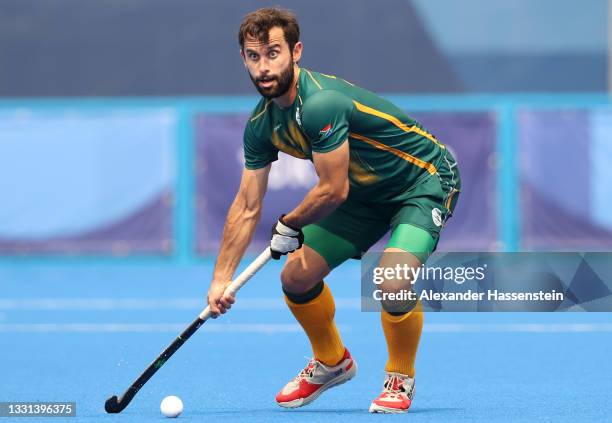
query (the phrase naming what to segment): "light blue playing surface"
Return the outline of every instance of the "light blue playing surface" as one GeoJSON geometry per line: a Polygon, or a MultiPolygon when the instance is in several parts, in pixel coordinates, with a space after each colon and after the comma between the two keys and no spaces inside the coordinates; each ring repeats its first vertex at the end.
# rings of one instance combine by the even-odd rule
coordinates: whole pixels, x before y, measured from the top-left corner
{"type": "Polygon", "coordinates": [[[126,410],[119,415],[106,415],[103,402],[112,394],[120,394],[201,310],[212,269],[212,261],[184,267],[156,262],[138,264],[69,262],[63,263],[26,262],[3,265],[0,269],[0,401],[76,401],[77,417],[66,421],[148,422],[163,419],[158,406],[166,395],[178,395],[186,406],[180,420],[237,422],[303,421],[308,422],[356,422],[388,419],[415,422],[460,421],[494,422],[501,421],[552,421],[557,422],[608,421],[612,410],[612,314],[597,313],[561,313],[555,314],[499,313],[427,314],[417,364],[417,391],[409,416],[376,416],[366,412],[371,401],[381,390],[386,351],[378,314],[359,311],[359,263],[353,260],[337,269],[327,280],[337,300],[337,324],[360,369],[355,379],[322,395],[313,404],[298,410],[283,410],[274,403],[275,393],[304,366],[310,353],[307,341],[284,304],[279,287],[280,262],[270,263],[240,291],[236,305],[225,317],[207,322],[143,388],[126,410]]]}

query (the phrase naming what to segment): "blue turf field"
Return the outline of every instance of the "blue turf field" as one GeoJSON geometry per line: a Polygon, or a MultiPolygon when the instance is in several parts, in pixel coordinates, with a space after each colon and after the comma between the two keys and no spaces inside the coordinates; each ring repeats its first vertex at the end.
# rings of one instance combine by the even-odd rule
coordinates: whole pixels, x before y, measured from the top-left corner
{"type": "Polygon", "coordinates": [[[427,314],[417,365],[417,395],[408,416],[383,416],[367,414],[369,402],[380,390],[386,353],[378,314],[359,312],[359,264],[353,260],[335,271],[328,281],[337,299],[337,321],[344,339],[360,366],[356,379],[328,392],[308,407],[293,411],[281,409],[274,404],[274,395],[305,363],[310,352],[305,336],[301,333],[281,299],[278,278],[280,263],[269,263],[240,293],[236,306],[223,318],[209,322],[156,374],[121,415],[105,415],[102,404],[111,393],[122,393],[127,386],[200,311],[211,273],[212,261],[196,266],[179,266],[168,264],[105,264],[24,262],[0,265],[0,401],[77,401],[77,417],[66,421],[106,421],[110,422],[161,421],[159,404],[164,395],[179,395],[186,406],[181,421],[250,421],[359,422],[386,419],[419,422],[442,421],[572,421],[611,421],[612,408],[612,315],[600,313],[530,314],[427,314]]]}

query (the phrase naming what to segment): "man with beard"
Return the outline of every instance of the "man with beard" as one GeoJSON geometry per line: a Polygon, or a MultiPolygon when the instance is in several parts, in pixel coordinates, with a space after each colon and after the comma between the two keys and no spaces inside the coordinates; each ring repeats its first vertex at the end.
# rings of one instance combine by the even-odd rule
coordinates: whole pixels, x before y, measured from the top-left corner
{"type": "MultiPolygon", "coordinates": [[[[393,104],[342,79],[298,67],[302,51],[297,20],[291,12],[278,8],[263,8],[245,16],[239,31],[240,52],[250,77],[262,97],[248,121],[244,133],[245,166],[239,190],[228,213],[221,246],[208,295],[208,302],[214,316],[225,313],[234,302],[233,296],[224,293],[258,223],[270,168],[280,151],[298,158],[312,160],[319,178],[318,183],[295,209],[281,216],[273,228],[270,248],[274,258],[289,254],[280,278],[287,305],[308,336],[314,356],[307,366],[278,393],[276,400],[280,406],[293,408],[308,404],[328,388],[346,382],[356,374],[356,364],[342,340],[334,321],[335,307],[333,297],[323,278],[347,259],[359,257],[391,229],[391,235],[379,265],[393,267],[400,256],[402,262],[418,268],[437,246],[441,228],[452,213],[461,185],[454,158],[437,139],[393,104]]],[[[422,310],[419,303],[382,301],[381,319],[389,354],[383,391],[371,404],[370,412],[406,412],[410,406],[414,391],[414,363],[423,322],[422,310]]],[[[388,280],[381,285],[384,292],[396,292],[410,286],[410,280],[388,280]]]]}

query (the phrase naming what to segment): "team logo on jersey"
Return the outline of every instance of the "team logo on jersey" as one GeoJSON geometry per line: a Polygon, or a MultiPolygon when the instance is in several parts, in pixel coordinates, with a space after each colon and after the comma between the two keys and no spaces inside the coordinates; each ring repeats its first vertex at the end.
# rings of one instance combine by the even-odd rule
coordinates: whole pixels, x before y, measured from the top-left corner
{"type": "Polygon", "coordinates": [[[327,125],[319,131],[319,133],[320,139],[323,139],[329,136],[332,132],[332,124],[330,123],[327,125]]]}
{"type": "Polygon", "coordinates": [[[295,119],[299,126],[303,125],[302,124],[301,119],[301,112],[299,107],[297,107],[296,110],[295,119]]]}
{"type": "Polygon", "coordinates": [[[438,208],[434,208],[431,213],[433,222],[437,227],[440,227],[442,224],[442,219],[441,212],[438,208]]]}

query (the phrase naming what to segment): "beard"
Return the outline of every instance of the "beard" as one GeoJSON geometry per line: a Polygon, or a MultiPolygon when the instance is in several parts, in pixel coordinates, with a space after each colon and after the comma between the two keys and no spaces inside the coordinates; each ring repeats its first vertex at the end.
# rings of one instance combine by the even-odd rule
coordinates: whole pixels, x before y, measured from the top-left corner
{"type": "Polygon", "coordinates": [[[279,76],[271,76],[269,75],[263,78],[254,78],[249,74],[250,77],[258,92],[266,99],[271,99],[279,97],[288,92],[292,84],[294,76],[294,67],[292,62],[287,68],[282,71],[279,76]],[[268,88],[260,86],[259,83],[263,81],[270,81],[272,80],[276,81],[276,85],[268,88]]]}

